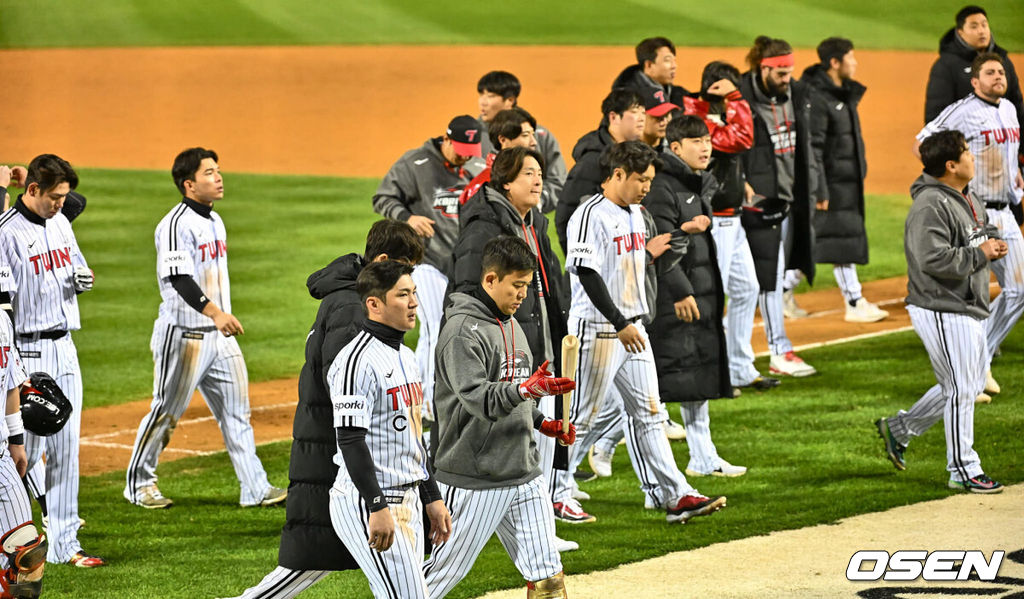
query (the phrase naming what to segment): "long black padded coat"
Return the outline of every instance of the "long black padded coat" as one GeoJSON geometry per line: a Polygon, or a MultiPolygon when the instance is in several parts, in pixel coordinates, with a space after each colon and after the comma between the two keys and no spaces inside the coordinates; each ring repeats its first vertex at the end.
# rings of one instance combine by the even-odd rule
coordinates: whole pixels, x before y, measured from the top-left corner
{"type": "MultiPolygon", "coordinates": [[[[724,294],[714,241],[710,229],[702,233],[688,236],[689,244],[681,258],[669,251],[654,262],[658,273],[657,296],[654,322],[648,329],[658,374],[662,402],[696,401],[732,396],[723,324],[724,294]],[[698,320],[688,323],[675,317],[674,303],[690,295],[695,297],[700,315],[698,320]]],[[[699,215],[712,216],[711,200],[719,186],[710,173],[694,171],[674,154],[667,153],[663,156],[664,166],[655,178],[643,204],[655,221],[659,234],[678,230],[681,224],[699,215]]]]}
{"type": "Polygon", "coordinates": [[[858,105],[866,90],[865,86],[853,80],[846,80],[841,87],[835,85],[821,64],[806,68],[800,80],[814,89],[811,114],[812,130],[812,145],[817,159],[822,166],[818,199],[828,199],[828,210],[816,210],[814,218],[815,245],[814,258],[817,263],[848,264],[866,264],[868,260],[868,244],[864,221],[864,180],[867,170],[863,140],[858,112],[858,105]]]}

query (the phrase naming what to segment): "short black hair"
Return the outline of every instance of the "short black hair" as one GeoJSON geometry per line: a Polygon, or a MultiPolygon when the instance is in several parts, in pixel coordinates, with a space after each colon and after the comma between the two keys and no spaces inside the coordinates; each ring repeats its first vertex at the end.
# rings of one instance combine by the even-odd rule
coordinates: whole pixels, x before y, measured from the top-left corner
{"type": "Polygon", "coordinates": [[[536,121],[529,112],[517,106],[510,109],[499,111],[491,121],[488,126],[488,134],[493,147],[497,150],[501,147],[499,137],[504,137],[507,139],[514,139],[522,134],[522,122],[529,122],[531,126],[536,131],[536,121]]]}
{"type": "Polygon", "coordinates": [[[607,124],[610,113],[615,113],[621,115],[635,107],[645,108],[644,99],[634,90],[629,88],[619,88],[611,91],[602,101],[601,108],[603,118],[602,122],[607,124]]]}
{"type": "Polygon", "coordinates": [[[422,260],[425,249],[423,240],[410,225],[404,222],[392,219],[382,219],[373,224],[367,234],[365,250],[363,257],[366,262],[371,262],[377,257],[383,254],[387,255],[389,260],[403,261],[412,264],[419,264],[422,260]]]}
{"type": "Polygon", "coordinates": [[[979,77],[982,68],[985,63],[992,61],[998,62],[1006,71],[1006,66],[1001,56],[994,52],[982,52],[975,57],[971,64],[970,77],[974,79],[979,77]]]}
{"type": "Polygon", "coordinates": [[[602,181],[609,179],[617,168],[622,168],[627,176],[634,173],[644,173],[653,164],[657,170],[662,165],[655,150],[646,143],[639,141],[627,141],[610,145],[602,152],[599,163],[602,181]]]}
{"type": "Polygon", "coordinates": [[[484,246],[481,269],[481,282],[487,272],[495,272],[500,280],[509,274],[528,271],[533,272],[537,267],[537,259],[527,243],[518,237],[507,235],[502,235],[491,240],[484,246]]]}
{"type": "Polygon", "coordinates": [[[77,174],[68,162],[55,154],[42,154],[35,157],[28,166],[25,184],[26,189],[31,183],[36,183],[42,192],[46,192],[67,181],[71,190],[76,189],[79,181],[77,174]]]}
{"type": "Polygon", "coordinates": [[[855,48],[851,40],[839,37],[829,37],[821,42],[817,48],[817,54],[822,65],[826,68],[831,67],[831,59],[834,58],[842,62],[843,57],[855,48]]]}
{"type": "Polygon", "coordinates": [[[386,260],[377,262],[372,262],[362,269],[356,280],[356,289],[360,296],[365,316],[368,312],[366,306],[366,300],[370,297],[376,297],[386,304],[387,292],[394,287],[402,276],[409,275],[413,272],[413,266],[405,263],[393,260],[386,260]]]}
{"type": "Polygon", "coordinates": [[[641,68],[645,66],[646,61],[655,62],[657,55],[659,49],[666,46],[674,56],[676,53],[676,49],[673,43],[667,37],[651,37],[643,40],[636,46],[635,51],[637,62],[641,68]]]}
{"type": "Polygon", "coordinates": [[[975,5],[969,5],[962,8],[956,15],[956,28],[962,30],[966,22],[967,18],[975,14],[981,14],[987,17],[987,13],[982,7],[975,5]]]}
{"type": "Polygon", "coordinates": [[[486,91],[500,95],[502,98],[516,100],[521,92],[521,84],[517,77],[511,73],[506,71],[495,70],[488,72],[478,80],[477,91],[482,94],[486,91]]]}
{"type": "Polygon", "coordinates": [[[508,192],[504,189],[504,185],[509,183],[516,179],[523,168],[526,157],[532,157],[539,163],[541,170],[545,169],[543,157],[538,151],[519,146],[500,150],[492,165],[490,183],[495,190],[502,195],[507,197],[508,192]]]}
{"type": "Polygon", "coordinates": [[[701,95],[705,94],[708,88],[718,81],[724,79],[728,79],[739,88],[740,82],[740,73],[738,68],[728,62],[720,61],[713,61],[704,66],[701,77],[701,95]]]}
{"type": "Polygon", "coordinates": [[[962,155],[968,149],[966,139],[963,133],[957,130],[945,130],[933,134],[922,141],[919,150],[925,173],[934,177],[940,177],[946,174],[946,161],[959,162],[962,155]]]}
{"type": "Polygon", "coordinates": [[[172,175],[175,184],[179,191],[184,195],[186,191],[184,185],[185,181],[195,181],[195,175],[199,168],[203,159],[211,158],[216,162],[220,162],[217,153],[213,150],[200,147],[193,147],[182,151],[175,158],[172,168],[172,175]]]}
{"type": "Polygon", "coordinates": [[[667,127],[665,139],[667,143],[677,142],[683,139],[700,138],[709,135],[709,130],[706,123],[702,118],[695,115],[683,115],[673,119],[667,127]]]}

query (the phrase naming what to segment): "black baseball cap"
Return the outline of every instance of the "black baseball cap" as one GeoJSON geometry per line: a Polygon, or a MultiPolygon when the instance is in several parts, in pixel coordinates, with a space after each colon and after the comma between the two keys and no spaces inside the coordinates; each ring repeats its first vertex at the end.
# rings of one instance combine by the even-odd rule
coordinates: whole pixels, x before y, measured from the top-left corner
{"type": "Polygon", "coordinates": [[[481,144],[481,125],[474,117],[467,115],[454,117],[448,125],[446,132],[447,137],[451,140],[456,153],[465,157],[480,157],[482,153],[481,144]]]}

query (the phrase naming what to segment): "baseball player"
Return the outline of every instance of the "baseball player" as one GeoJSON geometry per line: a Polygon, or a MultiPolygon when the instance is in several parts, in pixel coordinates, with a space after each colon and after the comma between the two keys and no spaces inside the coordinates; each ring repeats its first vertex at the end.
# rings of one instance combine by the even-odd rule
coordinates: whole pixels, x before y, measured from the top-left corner
{"type": "MultiPolygon", "coordinates": [[[[46,537],[38,534],[32,522],[32,512],[29,499],[21,479],[27,469],[27,456],[25,448],[25,429],[20,408],[20,385],[28,380],[15,343],[12,322],[4,316],[0,316],[0,388],[6,392],[4,424],[0,424],[0,548],[3,556],[0,560],[0,596],[34,598],[39,596],[47,549],[46,537]]],[[[0,277],[0,288],[6,288],[10,281],[9,268],[4,267],[0,277]]]]}
{"type": "Polygon", "coordinates": [[[677,467],[662,425],[667,416],[660,398],[653,356],[641,318],[650,312],[645,290],[648,255],[645,250],[647,229],[638,205],[649,191],[657,159],[655,151],[642,142],[625,142],[611,146],[600,160],[605,176],[602,191],[581,204],[568,223],[567,269],[570,274],[572,296],[568,329],[580,339],[578,388],[573,395],[571,418],[579,433],[580,441],[570,449],[570,472],[555,472],[559,480],[555,509],[557,518],[570,522],[590,522],[595,518],[584,512],[571,496],[571,476],[594,441],[593,420],[599,415],[611,384],[619,390],[629,432],[626,443],[635,471],[645,493],[654,505],[666,509],[668,522],[682,522],[691,517],[709,514],[725,506],[726,497],[707,498],[691,487],[677,467]]]}
{"type": "Polygon", "coordinates": [[[155,234],[158,282],[162,298],[150,345],[154,358],[154,394],[149,413],[141,420],[129,464],[123,496],[131,503],[149,509],[169,508],[174,502],[158,490],[156,471],[160,454],[167,445],[174,429],[197,387],[217,421],[241,487],[239,503],[243,506],[268,506],[284,501],[288,491],[270,485],[256,450],[250,415],[247,369],[235,336],[244,333],[243,327],[232,314],[228,272],[226,234],[221,217],[212,209],[215,201],[223,200],[224,186],[215,151],[197,147],[184,150],[175,159],[171,174],[183,198],[158,224],[155,234]]]}
{"type": "MultiPolygon", "coordinates": [[[[479,111],[482,134],[482,151],[484,155],[500,150],[504,146],[495,142],[495,138],[488,133],[494,119],[501,111],[520,108],[517,103],[521,90],[521,83],[514,74],[504,71],[491,71],[482,76],[477,85],[479,111]]],[[[547,128],[540,126],[530,116],[530,121],[533,132],[533,143],[530,147],[540,152],[544,159],[545,168],[543,173],[544,185],[541,197],[541,209],[545,214],[554,210],[559,202],[567,174],[567,170],[558,141],[547,128]]]]}
{"type": "Polygon", "coordinates": [[[925,138],[919,148],[924,172],[910,188],[914,200],[906,219],[904,244],[908,270],[907,309],[913,325],[928,352],[937,382],[910,409],[874,422],[890,460],[899,471],[906,468],[904,453],[911,438],[922,434],[940,419],[944,420],[949,487],[977,493],[1000,493],[1003,487],[984,473],[974,446],[974,400],[984,387],[986,359],[984,319],[988,316],[989,263],[1007,256],[1007,244],[998,239],[996,227],[990,225],[983,202],[966,188],[975,174],[975,159],[962,132],[947,129],[925,138]]]}
{"type": "Polygon", "coordinates": [[[451,269],[452,252],[459,229],[459,198],[463,189],[484,166],[481,156],[481,141],[484,135],[479,122],[471,116],[463,115],[451,120],[443,136],[429,139],[419,148],[408,151],[392,166],[377,189],[373,198],[373,210],[385,217],[406,222],[426,240],[424,263],[417,266],[413,276],[418,290],[420,327],[416,350],[417,361],[423,378],[424,415],[430,417],[433,393],[435,349],[442,315],[444,294],[448,283],[447,274],[451,269]]]}
{"type": "Polygon", "coordinates": [[[367,318],[360,333],[337,354],[327,374],[333,408],[333,423],[336,431],[338,475],[330,494],[330,511],[334,529],[366,575],[375,598],[424,598],[428,596],[423,574],[424,545],[422,536],[424,508],[430,522],[431,540],[435,545],[448,541],[453,523],[428,468],[426,450],[422,443],[421,383],[413,352],[402,343],[405,333],[415,327],[417,304],[411,265],[395,261],[374,262],[361,271],[356,283],[367,318]]]}
{"type": "Polygon", "coordinates": [[[338,475],[338,465],[333,462],[338,449],[332,418],[332,407],[326,373],[339,351],[360,333],[365,318],[356,285],[358,275],[368,264],[385,260],[395,260],[412,265],[420,264],[424,249],[422,240],[408,224],[383,218],[372,225],[367,235],[364,254],[353,253],[341,256],[309,276],[307,286],[312,297],[320,301],[316,318],[306,338],[305,362],[299,377],[299,394],[294,423],[289,475],[290,481],[285,524],[282,531],[277,566],[255,586],[246,590],[239,599],[291,599],[335,570],[355,569],[359,567],[333,529],[329,508],[329,493],[338,475]]]}
{"type": "Polygon", "coordinates": [[[576,387],[572,380],[549,375],[546,361],[531,375],[531,351],[525,334],[513,316],[529,293],[538,264],[532,248],[519,237],[500,236],[488,242],[483,251],[480,285],[468,293],[453,293],[438,343],[436,393],[437,429],[431,437],[433,459],[440,490],[452,514],[453,532],[449,541],[434,549],[424,566],[431,599],[443,598],[469,572],[477,556],[495,532],[527,584],[529,598],[566,597],[560,558],[555,546],[555,525],[533,430],[571,446],[576,431],[562,432],[562,420],[546,420],[535,403],[540,398],[565,393],[576,387]]]}
{"type": "MultiPolygon", "coordinates": [[[[1009,208],[1013,204],[1019,204],[1024,193],[1024,180],[1017,165],[1020,137],[1020,127],[1014,106],[1006,99],[1007,81],[1003,60],[996,53],[982,53],[972,62],[971,81],[974,92],[946,108],[918,134],[915,146],[934,133],[944,130],[957,130],[964,134],[977,164],[976,175],[971,184],[971,190],[984,204],[988,220],[999,230],[1000,236],[1009,248],[1006,258],[992,263],[991,267],[1001,287],[1001,293],[992,303],[989,317],[985,324],[988,362],[1024,311],[1024,238],[1009,208]]],[[[987,367],[985,393],[998,393],[1000,389],[987,367]]],[[[980,398],[985,401],[989,395],[980,398]]]]}
{"type": "Polygon", "coordinates": [[[79,443],[82,401],[82,383],[77,354],[70,332],[81,328],[77,295],[92,289],[94,278],[80,250],[68,220],[61,212],[65,196],[78,184],[78,176],[67,162],[56,155],[44,154],[34,158],[27,168],[24,194],[19,197],[12,209],[0,216],[0,252],[10,269],[9,290],[19,351],[27,371],[49,372],[71,402],[73,410],[70,420],[58,433],[43,438],[26,432],[26,447],[29,471],[46,455],[45,489],[37,487],[35,495],[46,495],[49,543],[46,560],[54,563],[68,563],[87,568],[106,565],[105,559],[84,553],[77,537],[78,527],[79,443]]]}

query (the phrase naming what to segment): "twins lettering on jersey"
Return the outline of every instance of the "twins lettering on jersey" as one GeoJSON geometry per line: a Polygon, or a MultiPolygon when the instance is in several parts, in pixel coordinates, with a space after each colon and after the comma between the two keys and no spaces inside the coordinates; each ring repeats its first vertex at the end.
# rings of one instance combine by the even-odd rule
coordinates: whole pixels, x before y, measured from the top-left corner
{"type": "Polygon", "coordinates": [[[226,256],[227,252],[226,246],[226,242],[221,240],[217,240],[206,243],[200,244],[197,246],[201,253],[201,261],[213,260],[220,256],[226,256]]]}
{"type": "Polygon", "coordinates": [[[1020,130],[1018,126],[1017,128],[1003,128],[986,130],[980,131],[980,135],[984,136],[986,146],[993,142],[997,144],[1003,144],[1008,141],[1013,142],[1020,142],[1020,130]],[[990,136],[992,141],[990,143],[990,136]]]}
{"type": "Polygon", "coordinates": [[[10,346],[2,346],[0,349],[0,368],[6,368],[9,362],[10,346]]]}
{"type": "Polygon", "coordinates": [[[388,388],[385,393],[391,401],[393,410],[399,410],[400,404],[406,407],[417,407],[422,405],[423,401],[423,393],[421,383],[416,382],[414,383],[404,384],[394,387],[388,388]]]}
{"type": "Polygon", "coordinates": [[[643,233],[630,233],[626,235],[614,237],[613,241],[616,245],[617,256],[630,252],[644,251],[646,246],[646,235],[643,233]]]}
{"type": "Polygon", "coordinates": [[[35,275],[39,275],[45,272],[49,272],[55,268],[60,268],[71,265],[71,247],[66,247],[29,256],[29,260],[33,266],[35,275]]]}

